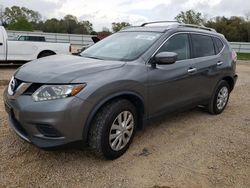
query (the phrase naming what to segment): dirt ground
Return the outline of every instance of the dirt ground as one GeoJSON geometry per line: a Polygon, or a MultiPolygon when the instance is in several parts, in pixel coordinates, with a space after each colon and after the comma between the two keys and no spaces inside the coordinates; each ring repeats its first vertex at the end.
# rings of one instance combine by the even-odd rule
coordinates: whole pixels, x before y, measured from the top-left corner
{"type": "Polygon", "coordinates": [[[17,69],[16,65],[15,67],[8,67],[0,66],[0,86],[3,85],[9,84],[8,83],[8,82],[13,74],[16,70],[17,69]]]}
{"type": "MultiPolygon", "coordinates": [[[[235,89],[232,94],[227,108],[223,114],[216,116],[210,115],[198,109],[193,110],[168,117],[163,120],[148,125],[144,130],[137,133],[133,143],[126,154],[114,161],[108,161],[100,160],[90,153],[88,149],[63,149],[56,151],[43,151],[19,139],[13,131],[7,126],[7,117],[3,105],[2,93],[0,97],[0,187],[115,187],[113,188],[122,187],[186,188],[207,187],[231,187],[250,188],[250,64],[239,64],[237,68],[239,79],[235,89]]],[[[6,69],[5,71],[1,70],[0,75],[3,76],[2,72],[14,72],[6,69]]],[[[3,86],[0,86],[0,93],[3,92],[3,86]]]]}

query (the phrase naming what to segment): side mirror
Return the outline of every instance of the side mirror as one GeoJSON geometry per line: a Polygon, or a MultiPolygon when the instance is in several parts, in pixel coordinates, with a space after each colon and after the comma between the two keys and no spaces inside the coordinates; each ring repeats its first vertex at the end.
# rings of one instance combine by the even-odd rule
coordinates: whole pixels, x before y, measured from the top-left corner
{"type": "Polygon", "coordinates": [[[173,52],[161,52],[157,54],[156,53],[155,58],[156,64],[162,65],[173,64],[177,61],[177,54],[173,52]]]}

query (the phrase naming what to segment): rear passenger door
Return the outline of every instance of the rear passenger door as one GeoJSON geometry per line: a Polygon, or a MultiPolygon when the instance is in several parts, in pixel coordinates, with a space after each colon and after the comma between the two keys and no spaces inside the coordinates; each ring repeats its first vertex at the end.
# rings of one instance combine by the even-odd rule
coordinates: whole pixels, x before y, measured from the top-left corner
{"type": "Polygon", "coordinates": [[[219,48],[217,48],[217,46],[214,41],[214,39],[212,36],[204,34],[196,34],[192,33],[191,35],[192,51],[192,57],[194,60],[194,65],[192,65],[196,68],[197,72],[195,73],[197,77],[196,83],[198,91],[197,95],[201,100],[205,100],[211,97],[212,92],[215,85],[216,84],[221,71],[221,68],[223,64],[223,60],[222,60],[220,55],[219,54],[223,47],[224,47],[223,42],[222,45],[221,43],[219,48]]]}

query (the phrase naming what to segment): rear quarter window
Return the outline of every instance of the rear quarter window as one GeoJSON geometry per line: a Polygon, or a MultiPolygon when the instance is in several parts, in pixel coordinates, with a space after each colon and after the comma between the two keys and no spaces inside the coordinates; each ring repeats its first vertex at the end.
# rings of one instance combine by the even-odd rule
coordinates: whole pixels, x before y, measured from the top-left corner
{"type": "Polygon", "coordinates": [[[212,56],[215,55],[215,50],[213,41],[211,37],[207,35],[197,34],[191,34],[192,38],[193,54],[194,58],[204,57],[208,56],[212,56]]]}
{"type": "Polygon", "coordinates": [[[223,43],[219,38],[215,37],[213,37],[214,42],[215,44],[216,50],[216,54],[219,54],[222,50],[224,48],[224,44],[223,43]]]}

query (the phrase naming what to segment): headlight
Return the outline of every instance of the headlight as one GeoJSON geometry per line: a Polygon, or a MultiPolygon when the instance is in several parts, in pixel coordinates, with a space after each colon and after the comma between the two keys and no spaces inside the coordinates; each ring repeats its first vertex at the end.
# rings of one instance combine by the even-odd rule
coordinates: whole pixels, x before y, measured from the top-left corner
{"type": "Polygon", "coordinates": [[[66,98],[72,96],[74,96],[80,92],[86,85],[87,84],[79,84],[75,85],[44,85],[42,86],[33,93],[32,97],[34,101],[43,101],[59,99],[66,98]]]}

